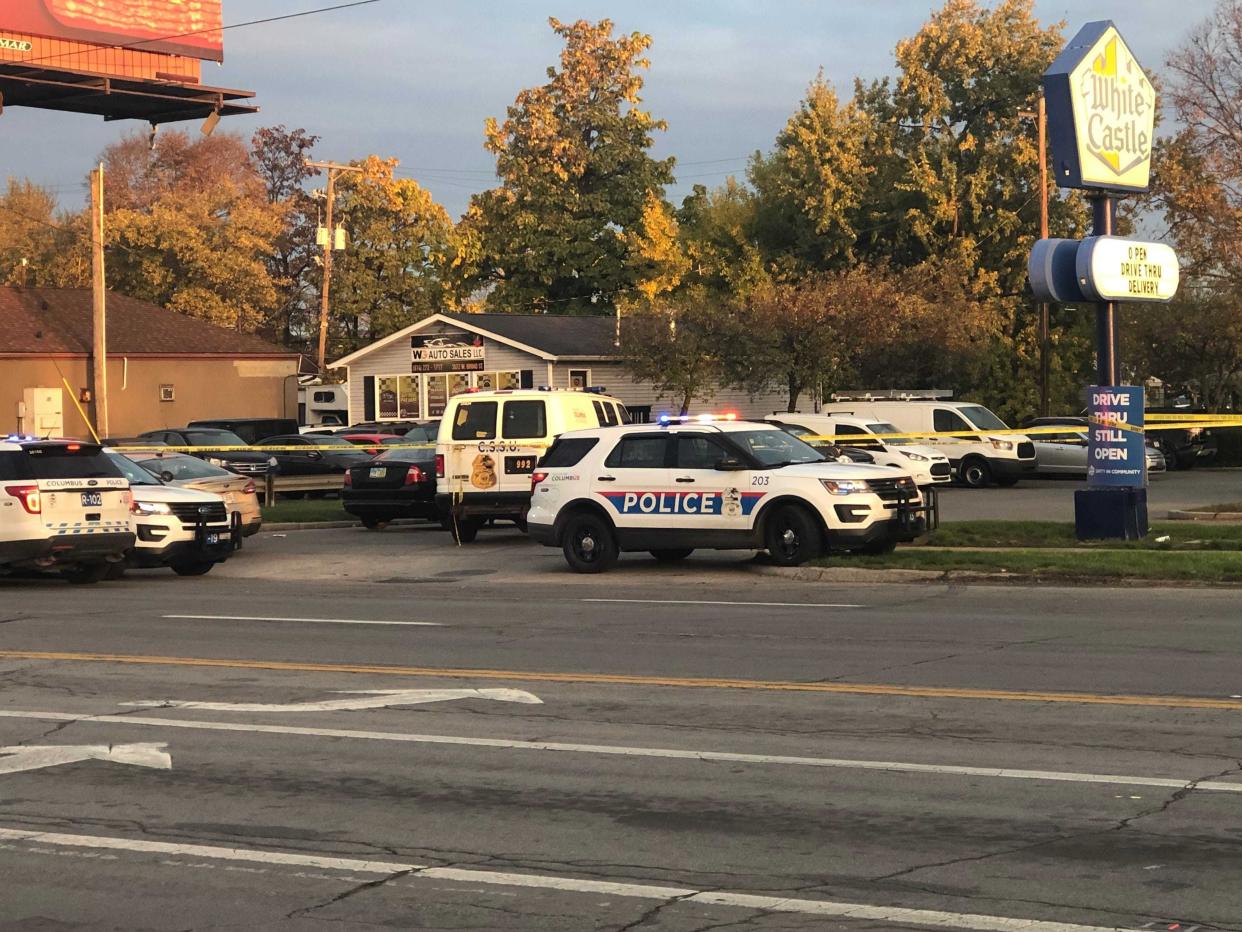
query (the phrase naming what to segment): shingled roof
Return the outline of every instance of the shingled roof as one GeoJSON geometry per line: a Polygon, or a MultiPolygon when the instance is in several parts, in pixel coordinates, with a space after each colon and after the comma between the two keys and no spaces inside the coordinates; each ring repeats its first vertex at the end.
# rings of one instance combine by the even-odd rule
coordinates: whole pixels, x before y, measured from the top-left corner
{"type": "Polygon", "coordinates": [[[536,348],[556,357],[590,357],[619,355],[614,345],[615,321],[612,316],[580,316],[491,313],[467,314],[445,313],[443,317],[486,330],[519,343],[536,348]]]}
{"type": "MultiPolygon", "coordinates": [[[[119,294],[109,293],[107,301],[107,355],[290,357],[296,353],[254,335],[239,333],[119,294]]],[[[89,355],[92,343],[92,297],[90,289],[25,288],[0,288],[0,355],[89,355]]]]}

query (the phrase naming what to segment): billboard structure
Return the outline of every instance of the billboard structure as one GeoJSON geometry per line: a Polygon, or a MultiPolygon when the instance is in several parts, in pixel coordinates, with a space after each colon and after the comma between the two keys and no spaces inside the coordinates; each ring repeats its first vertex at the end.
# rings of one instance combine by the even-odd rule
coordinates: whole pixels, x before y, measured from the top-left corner
{"type": "Polygon", "coordinates": [[[201,61],[223,61],[222,0],[2,0],[0,14],[0,105],[34,107],[100,115],[107,119],[140,119],[153,124],[253,112],[258,108],[238,102],[253,97],[253,93],[201,85],[201,61]]]}

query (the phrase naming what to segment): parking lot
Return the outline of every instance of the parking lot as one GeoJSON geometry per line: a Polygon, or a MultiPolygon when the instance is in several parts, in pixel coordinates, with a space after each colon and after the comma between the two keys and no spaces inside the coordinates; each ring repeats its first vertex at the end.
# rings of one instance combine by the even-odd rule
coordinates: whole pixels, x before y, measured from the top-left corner
{"type": "MultiPolygon", "coordinates": [[[[602,577],[569,573],[557,549],[535,547],[511,526],[488,529],[469,547],[424,524],[261,533],[209,576],[183,579],[166,570],[140,570],[88,590],[53,581],[4,580],[0,635],[0,857],[7,927],[98,927],[99,916],[125,915],[127,928],[247,927],[315,928],[334,920],[350,928],[696,930],[711,928],[880,930],[942,928],[1047,932],[1242,926],[1233,874],[1236,814],[1241,799],[1236,592],[1211,590],[812,584],[754,572],[750,553],[704,553],[671,567],[634,554],[602,577]]],[[[1073,483],[1036,483],[1015,489],[946,493],[946,508],[1048,509],[1073,483]]],[[[1236,473],[1200,472],[1159,480],[1157,502],[1227,498],[1236,473]]]]}

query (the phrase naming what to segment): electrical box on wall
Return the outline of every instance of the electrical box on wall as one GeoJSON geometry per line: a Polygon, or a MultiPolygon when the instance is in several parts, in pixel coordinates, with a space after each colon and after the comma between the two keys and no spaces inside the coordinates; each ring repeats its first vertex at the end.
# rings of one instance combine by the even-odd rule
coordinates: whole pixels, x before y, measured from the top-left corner
{"type": "Polygon", "coordinates": [[[36,387],[23,389],[23,402],[19,409],[19,432],[44,437],[64,437],[63,398],[63,389],[56,387],[36,387]]]}

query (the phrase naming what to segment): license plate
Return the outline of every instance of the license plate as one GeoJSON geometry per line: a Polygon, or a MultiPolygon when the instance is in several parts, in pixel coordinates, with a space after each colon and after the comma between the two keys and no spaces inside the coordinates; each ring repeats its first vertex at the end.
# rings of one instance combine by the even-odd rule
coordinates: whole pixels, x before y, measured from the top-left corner
{"type": "Polygon", "coordinates": [[[533,472],[538,458],[534,456],[507,456],[504,460],[504,471],[509,474],[529,474],[533,472]]]}
{"type": "Polygon", "coordinates": [[[220,535],[217,533],[208,533],[205,538],[207,546],[217,545],[220,540],[220,535]]]}
{"type": "Polygon", "coordinates": [[[387,471],[386,467],[372,467],[369,471],[369,478],[374,479],[381,479],[385,477],[387,471]]]}
{"type": "Polygon", "coordinates": [[[101,492],[83,492],[81,495],[81,503],[83,507],[97,507],[102,506],[103,501],[101,492]]]}

